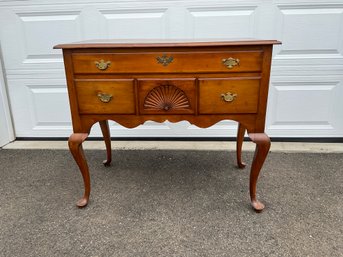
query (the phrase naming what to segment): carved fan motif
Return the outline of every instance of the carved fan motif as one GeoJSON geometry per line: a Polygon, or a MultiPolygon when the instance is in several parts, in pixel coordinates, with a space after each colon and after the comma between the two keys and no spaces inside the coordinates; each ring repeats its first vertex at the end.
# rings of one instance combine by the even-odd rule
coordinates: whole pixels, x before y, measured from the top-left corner
{"type": "Polygon", "coordinates": [[[160,85],[160,86],[153,88],[146,97],[144,103],[144,108],[147,109],[163,110],[167,111],[172,110],[189,108],[190,104],[188,98],[184,92],[176,86],[170,85],[160,85]]]}

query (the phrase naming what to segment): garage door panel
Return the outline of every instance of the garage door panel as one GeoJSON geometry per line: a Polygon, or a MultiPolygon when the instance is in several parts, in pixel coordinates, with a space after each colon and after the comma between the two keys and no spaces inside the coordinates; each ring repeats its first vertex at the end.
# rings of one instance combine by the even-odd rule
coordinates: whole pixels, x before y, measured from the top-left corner
{"type": "Polygon", "coordinates": [[[80,10],[71,10],[69,9],[56,11],[30,7],[31,8],[15,8],[12,12],[8,12],[1,19],[1,28],[2,26],[1,39],[4,55],[5,67],[9,70],[34,69],[42,69],[44,70],[63,67],[61,51],[52,49],[53,45],[62,42],[78,41],[82,39],[82,23],[80,17],[80,10]],[[10,21],[4,20],[9,18],[10,21]]]}
{"type": "Polygon", "coordinates": [[[71,120],[70,113],[67,90],[65,80],[61,79],[49,79],[41,80],[33,79],[25,80],[15,79],[13,80],[9,80],[9,92],[12,111],[17,137],[44,136],[51,136],[54,132],[56,136],[66,136],[67,133],[71,133],[71,120]]]}
{"type": "Polygon", "coordinates": [[[120,10],[112,9],[101,10],[100,12],[105,20],[106,24],[106,34],[107,38],[115,38],[119,39],[132,38],[164,38],[168,35],[167,26],[168,13],[166,8],[159,8],[157,9],[122,9],[120,10]]]}
{"type": "Polygon", "coordinates": [[[314,76],[312,77],[293,77],[292,79],[285,77],[278,77],[273,79],[271,85],[268,110],[267,127],[267,131],[269,131],[277,136],[286,136],[290,137],[301,136],[326,135],[340,133],[339,127],[342,127],[342,119],[339,117],[343,108],[343,104],[341,100],[343,93],[343,77],[329,77],[324,79],[314,76]]]}
{"type": "Polygon", "coordinates": [[[307,60],[309,65],[311,65],[311,60],[318,58],[323,58],[335,60],[339,58],[343,59],[343,4],[338,5],[308,4],[304,5],[296,4],[281,4],[277,5],[278,9],[276,17],[277,17],[277,37],[284,43],[280,46],[278,46],[275,54],[277,60],[284,60],[295,59],[293,60],[303,59],[307,60]]]}
{"type": "Polygon", "coordinates": [[[255,37],[256,26],[255,19],[257,5],[249,6],[242,6],[236,5],[234,6],[230,6],[212,7],[214,6],[195,8],[188,8],[188,30],[190,35],[195,38],[222,38],[228,35],[232,38],[238,38],[255,37]]]}

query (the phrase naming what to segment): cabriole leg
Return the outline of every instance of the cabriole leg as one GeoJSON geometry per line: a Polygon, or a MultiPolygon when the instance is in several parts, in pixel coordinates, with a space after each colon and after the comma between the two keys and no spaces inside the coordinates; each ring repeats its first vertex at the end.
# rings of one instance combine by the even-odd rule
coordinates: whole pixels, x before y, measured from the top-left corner
{"type": "Polygon", "coordinates": [[[88,137],[88,133],[73,133],[69,138],[68,142],[69,148],[81,172],[83,178],[84,184],[84,194],[82,198],[77,202],[77,206],[81,208],[86,206],[88,204],[90,193],[90,178],[88,166],[85,158],[83,149],[82,144],[87,137],[88,137]]]}
{"type": "Polygon", "coordinates": [[[270,138],[264,133],[250,133],[249,136],[251,139],[256,145],[256,147],[253,162],[251,167],[250,178],[250,194],[251,202],[252,206],[256,212],[261,212],[264,208],[264,204],[257,200],[256,197],[256,187],[259,174],[270,148],[270,138]]]}
{"type": "Polygon", "coordinates": [[[242,157],[241,159],[242,151],[242,146],[244,138],[244,136],[246,129],[240,122],[238,125],[237,139],[236,146],[237,165],[240,169],[241,169],[245,168],[246,164],[242,162],[242,157]]]}
{"type": "Polygon", "coordinates": [[[111,139],[110,134],[109,125],[107,120],[104,120],[99,122],[103,136],[105,143],[107,155],[107,159],[103,161],[103,163],[105,166],[109,166],[111,162],[111,139]]]}

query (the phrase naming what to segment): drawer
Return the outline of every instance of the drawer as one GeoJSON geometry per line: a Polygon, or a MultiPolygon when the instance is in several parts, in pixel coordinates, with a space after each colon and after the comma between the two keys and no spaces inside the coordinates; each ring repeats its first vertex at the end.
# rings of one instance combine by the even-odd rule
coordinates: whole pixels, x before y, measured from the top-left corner
{"type": "Polygon", "coordinates": [[[260,82],[260,78],[230,78],[226,79],[216,78],[210,78],[206,79],[199,79],[199,114],[222,114],[229,113],[227,114],[242,113],[257,113],[258,105],[260,82]]]}
{"type": "Polygon", "coordinates": [[[139,109],[141,114],[162,114],[166,115],[171,114],[193,114],[195,105],[195,78],[175,78],[171,79],[138,79],[139,109]]]}
{"type": "Polygon", "coordinates": [[[75,53],[72,55],[74,72],[78,74],[89,73],[87,74],[102,73],[182,73],[189,72],[193,73],[210,72],[254,72],[261,71],[263,52],[255,50],[249,51],[193,52],[167,52],[145,53],[101,53],[97,54],[75,53]]]}
{"type": "Polygon", "coordinates": [[[134,79],[117,79],[115,80],[75,80],[76,93],[78,101],[79,111],[82,114],[134,114],[135,112],[134,79]]]}

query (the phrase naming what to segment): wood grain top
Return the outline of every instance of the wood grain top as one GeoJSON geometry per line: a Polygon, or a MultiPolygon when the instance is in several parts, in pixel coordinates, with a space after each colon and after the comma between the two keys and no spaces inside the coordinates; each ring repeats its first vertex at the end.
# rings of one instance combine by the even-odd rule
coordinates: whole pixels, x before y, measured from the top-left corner
{"type": "Polygon", "coordinates": [[[54,46],[54,49],[72,49],[95,48],[132,48],[155,47],[195,47],[218,46],[232,46],[255,45],[264,45],[281,44],[281,42],[276,40],[268,40],[246,39],[99,39],[95,40],[89,40],[65,44],[61,44],[54,46]]]}

